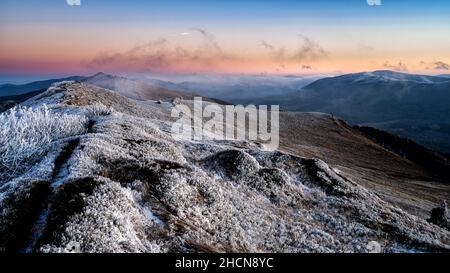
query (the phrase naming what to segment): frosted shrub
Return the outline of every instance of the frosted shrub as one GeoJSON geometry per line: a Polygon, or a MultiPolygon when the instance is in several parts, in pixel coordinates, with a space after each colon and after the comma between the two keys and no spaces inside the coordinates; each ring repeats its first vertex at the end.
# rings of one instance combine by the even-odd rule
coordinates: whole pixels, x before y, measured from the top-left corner
{"type": "Polygon", "coordinates": [[[24,172],[41,156],[47,151],[49,146],[53,141],[67,137],[77,135],[82,133],[86,130],[87,118],[84,116],[69,114],[63,114],[52,112],[46,105],[36,108],[16,107],[0,115],[0,171],[1,179],[8,179],[24,172]]]}
{"type": "Polygon", "coordinates": [[[93,117],[98,116],[106,116],[112,114],[114,110],[112,107],[108,107],[101,103],[95,103],[97,104],[89,105],[87,108],[88,114],[89,112],[89,116],[93,117]]]}

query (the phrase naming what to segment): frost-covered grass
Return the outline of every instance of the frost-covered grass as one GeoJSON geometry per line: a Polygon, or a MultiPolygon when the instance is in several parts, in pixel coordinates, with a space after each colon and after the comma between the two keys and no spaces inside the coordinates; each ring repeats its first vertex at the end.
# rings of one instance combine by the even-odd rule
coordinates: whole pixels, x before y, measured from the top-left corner
{"type": "Polygon", "coordinates": [[[81,115],[58,113],[50,109],[45,105],[36,108],[24,107],[16,107],[0,115],[0,173],[3,179],[7,179],[24,172],[42,156],[47,151],[50,144],[57,140],[83,133],[86,129],[86,125],[88,121],[86,117],[81,115]]]}
{"type": "Polygon", "coordinates": [[[80,214],[77,214],[70,218],[64,231],[64,236],[60,236],[61,241],[58,246],[52,245],[46,245],[41,248],[41,252],[58,252],[62,253],[75,252],[87,252],[92,253],[104,252],[108,253],[113,252],[146,252],[157,253],[162,251],[158,241],[150,240],[145,232],[157,223],[149,223],[143,213],[134,204],[132,192],[116,183],[107,179],[99,179],[100,184],[96,186],[92,194],[83,198],[84,207],[80,214]]]}
{"type": "Polygon", "coordinates": [[[112,107],[108,107],[104,105],[101,103],[95,103],[97,104],[90,105],[86,107],[86,109],[88,112],[89,116],[94,116],[92,117],[99,116],[106,116],[111,114],[115,111],[114,110],[112,107]]]}

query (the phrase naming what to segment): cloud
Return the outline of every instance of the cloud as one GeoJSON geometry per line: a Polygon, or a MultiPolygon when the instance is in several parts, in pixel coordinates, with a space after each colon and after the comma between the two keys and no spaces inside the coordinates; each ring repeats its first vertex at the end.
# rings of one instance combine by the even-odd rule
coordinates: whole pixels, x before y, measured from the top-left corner
{"type": "MultiPolygon", "coordinates": [[[[224,50],[221,46],[215,35],[203,28],[193,28],[179,34],[183,36],[190,35],[199,35],[200,39],[196,45],[186,45],[176,40],[158,39],[136,45],[124,51],[118,52],[107,52],[99,54],[85,64],[92,70],[100,70],[109,71],[114,70],[163,72],[222,71],[230,69],[235,69],[243,64],[248,65],[249,61],[260,61],[260,56],[251,57],[242,53],[231,53],[224,50]]],[[[326,56],[327,52],[317,43],[305,36],[299,35],[299,44],[295,47],[289,49],[282,47],[277,47],[266,41],[261,41],[260,46],[264,47],[269,53],[276,71],[284,71],[294,64],[298,69],[305,70],[313,69],[311,64],[315,61],[326,56]]]]}
{"type": "Polygon", "coordinates": [[[446,70],[444,71],[450,70],[450,65],[447,63],[442,61],[438,61],[428,62],[422,61],[421,60],[420,65],[425,66],[425,69],[430,70],[446,70]]]}
{"type": "Polygon", "coordinates": [[[260,44],[265,48],[269,50],[275,50],[275,47],[272,45],[263,40],[262,40],[260,44]]]}
{"type": "Polygon", "coordinates": [[[197,32],[200,33],[203,38],[204,38],[205,44],[206,45],[214,49],[218,52],[221,53],[223,52],[221,48],[214,35],[205,29],[199,28],[192,28],[192,30],[197,32]]]}
{"type": "Polygon", "coordinates": [[[263,40],[260,44],[263,47],[267,50],[268,50],[270,55],[271,55],[271,58],[277,62],[282,66],[284,66],[284,63],[288,61],[289,61],[290,57],[289,57],[287,52],[285,48],[282,47],[278,48],[277,48],[271,44],[263,40]]]}
{"type": "Polygon", "coordinates": [[[300,61],[308,60],[313,61],[323,57],[326,57],[328,54],[319,44],[308,37],[305,36],[300,34],[299,37],[301,41],[301,44],[297,50],[293,57],[300,61]]]}
{"type": "Polygon", "coordinates": [[[390,64],[389,60],[388,62],[387,60],[383,65],[384,68],[396,71],[408,71],[407,65],[403,63],[401,59],[397,64],[390,64]]]}
{"type": "Polygon", "coordinates": [[[199,70],[203,69],[209,71],[226,62],[235,61],[243,57],[231,54],[226,54],[221,48],[214,35],[204,29],[196,28],[189,32],[181,33],[181,35],[189,35],[195,32],[200,34],[202,38],[202,42],[196,47],[188,48],[165,39],[159,39],[136,45],[128,50],[121,52],[99,54],[86,64],[90,68],[106,70],[110,69],[117,70],[131,70],[146,71],[165,72],[199,70]]]}
{"type": "Polygon", "coordinates": [[[311,66],[303,63],[306,62],[313,62],[328,56],[327,51],[322,48],[319,44],[310,38],[301,34],[297,37],[299,37],[300,42],[298,46],[294,49],[290,51],[284,47],[277,47],[265,41],[261,41],[260,45],[267,50],[268,50],[273,60],[277,62],[281,66],[285,66],[286,63],[290,63],[294,62],[300,64],[302,69],[311,69],[311,66]]]}
{"type": "Polygon", "coordinates": [[[363,43],[359,43],[361,44],[358,44],[358,48],[361,52],[362,51],[366,53],[369,53],[375,51],[375,48],[369,45],[363,43]]]}
{"type": "Polygon", "coordinates": [[[438,62],[434,62],[434,69],[437,70],[448,70],[450,69],[450,65],[441,61],[436,61],[438,62]]]}
{"type": "Polygon", "coordinates": [[[105,53],[100,54],[91,60],[88,65],[92,67],[114,67],[127,66],[134,64],[142,66],[157,67],[164,67],[168,66],[170,57],[173,53],[167,49],[168,43],[167,39],[161,39],[137,45],[130,49],[124,52],[114,53],[109,54],[105,53]]]}

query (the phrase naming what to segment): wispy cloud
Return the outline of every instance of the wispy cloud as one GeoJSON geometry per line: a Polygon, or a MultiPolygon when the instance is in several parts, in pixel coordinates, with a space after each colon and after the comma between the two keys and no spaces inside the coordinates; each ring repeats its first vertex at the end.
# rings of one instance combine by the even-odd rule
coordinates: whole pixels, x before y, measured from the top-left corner
{"type": "Polygon", "coordinates": [[[184,36],[198,33],[202,37],[202,41],[197,47],[191,48],[172,42],[166,39],[159,39],[136,45],[130,49],[123,52],[107,53],[100,54],[88,62],[88,66],[97,69],[108,68],[117,69],[131,69],[151,71],[167,72],[179,70],[188,70],[190,66],[202,67],[206,70],[210,70],[222,62],[239,59],[240,57],[232,54],[228,54],[224,52],[213,34],[204,29],[198,28],[193,28],[191,32],[184,32],[179,34],[184,36]]]}
{"type": "Polygon", "coordinates": [[[437,61],[429,62],[421,61],[420,64],[426,68],[424,69],[431,70],[446,70],[444,71],[450,70],[450,66],[448,63],[441,61],[437,61]]]}
{"type": "Polygon", "coordinates": [[[365,53],[369,53],[375,51],[375,48],[371,46],[364,43],[360,43],[357,45],[358,49],[359,50],[365,53]]]}
{"type": "Polygon", "coordinates": [[[223,52],[220,45],[219,44],[214,35],[205,29],[199,28],[193,28],[192,30],[197,32],[200,33],[203,38],[204,38],[205,44],[218,52],[222,54],[223,52]]]}
{"type": "Polygon", "coordinates": [[[261,40],[261,46],[262,46],[267,49],[270,50],[275,50],[275,47],[272,45],[263,40],[262,42],[261,40]]]}
{"type": "Polygon", "coordinates": [[[299,37],[301,41],[301,45],[300,46],[297,50],[294,56],[297,60],[302,61],[306,60],[313,61],[326,56],[328,55],[327,51],[324,50],[318,43],[306,36],[300,34],[299,37]]]}
{"type": "Polygon", "coordinates": [[[437,62],[435,62],[434,65],[434,69],[437,70],[448,70],[450,69],[450,65],[446,63],[439,61],[437,62]]]}
{"type": "Polygon", "coordinates": [[[314,62],[320,59],[328,56],[328,52],[324,49],[316,42],[310,38],[304,35],[298,35],[299,43],[297,47],[293,50],[289,50],[285,47],[277,47],[263,40],[260,44],[262,47],[269,51],[269,53],[273,60],[277,62],[281,67],[288,63],[294,62],[299,64],[302,69],[311,69],[310,65],[305,63],[314,62]]]}
{"type": "MultiPolygon", "coordinates": [[[[136,45],[129,49],[121,52],[111,52],[99,54],[86,64],[92,69],[99,70],[130,70],[164,72],[183,71],[214,71],[219,67],[223,67],[233,69],[240,65],[245,66],[252,62],[258,63],[264,60],[264,56],[259,53],[253,56],[248,55],[238,52],[229,52],[224,50],[214,34],[203,28],[192,28],[187,31],[178,34],[182,36],[188,35],[200,38],[196,46],[191,44],[188,46],[175,40],[159,39],[136,45]]],[[[275,71],[282,72],[294,66],[299,70],[312,70],[312,64],[316,61],[327,56],[327,52],[316,42],[309,38],[303,35],[298,35],[298,45],[289,49],[282,47],[277,47],[266,41],[261,41],[259,45],[267,50],[275,71]]]]}
{"type": "Polygon", "coordinates": [[[286,50],[284,47],[277,48],[271,44],[263,40],[260,44],[263,47],[267,50],[268,50],[271,57],[273,59],[281,64],[283,64],[290,59],[286,50]]]}
{"type": "Polygon", "coordinates": [[[408,71],[408,68],[406,64],[401,60],[397,63],[392,64],[388,61],[386,61],[383,65],[384,68],[396,71],[401,71],[405,72],[408,71]]]}

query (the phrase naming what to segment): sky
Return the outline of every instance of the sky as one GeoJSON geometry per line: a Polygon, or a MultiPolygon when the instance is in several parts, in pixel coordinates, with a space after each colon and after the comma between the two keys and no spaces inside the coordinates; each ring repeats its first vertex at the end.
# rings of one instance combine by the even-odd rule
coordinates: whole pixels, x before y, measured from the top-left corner
{"type": "Polygon", "coordinates": [[[296,74],[345,73],[383,69],[426,74],[449,74],[450,65],[450,0],[381,0],[381,5],[369,5],[367,0],[316,0],[312,1],[266,0],[262,1],[252,0],[183,0],[146,1],[132,0],[81,0],[81,5],[68,5],[67,0],[0,0],[0,75],[62,75],[87,74],[99,72],[218,73],[247,73],[296,74]]]}

